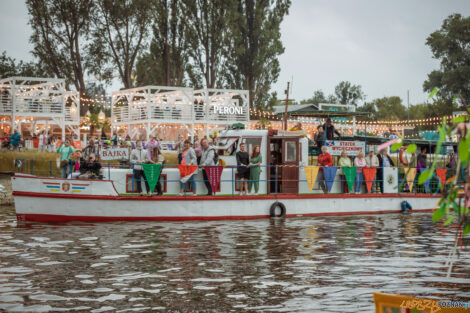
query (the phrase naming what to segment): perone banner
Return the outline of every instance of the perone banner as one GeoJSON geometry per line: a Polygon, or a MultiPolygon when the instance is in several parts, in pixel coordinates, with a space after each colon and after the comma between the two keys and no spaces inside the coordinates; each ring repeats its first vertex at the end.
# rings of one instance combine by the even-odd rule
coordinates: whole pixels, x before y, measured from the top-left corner
{"type": "Polygon", "coordinates": [[[365,152],[365,142],[361,141],[335,141],[337,140],[328,141],[327,139],[326,144],[327,148],[327,152],[331,154],[333,156],[340,156],[342,151],[346,151],[347,155],[350,156],[357,156],[357,154],[361,151],[365,152]]]}
{"type": "Polygon", "coordinates": [[[99,152],[100,160],[116,160],[129,159],[129,149],[127,148],[116,147],[113,147],[105,149],[100,149],[99,152]]]}

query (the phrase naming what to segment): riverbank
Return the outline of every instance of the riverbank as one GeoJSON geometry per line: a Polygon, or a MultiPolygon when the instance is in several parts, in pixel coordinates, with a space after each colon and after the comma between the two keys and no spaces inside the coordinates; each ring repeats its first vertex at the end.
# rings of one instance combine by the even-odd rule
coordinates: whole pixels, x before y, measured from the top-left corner
{"type": "Polygon", "coordinates": [[[1,175],[0,173],[0,185],[3,185],[5,189],[5,194],[0,194],[0,205],[13,205],[14,203],[12,192],[11,175],[11,174],[2,173],[1,175]]]}

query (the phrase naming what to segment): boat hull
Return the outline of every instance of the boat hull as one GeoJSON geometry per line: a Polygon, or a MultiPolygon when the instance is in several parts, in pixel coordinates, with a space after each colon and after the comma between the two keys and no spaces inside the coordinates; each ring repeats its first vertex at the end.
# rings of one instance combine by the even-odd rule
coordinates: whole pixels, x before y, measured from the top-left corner
{"type": "Polygon", "coordinates": [[[414,211],[428,211],[433,209],[438,201],[439,195],[417,194],[329,194],[282,195],[238,196],[121,196],[114,190],[112,181],[91,181],[56,179],[59,188],[49,191],[47,184],[52,185],[53,180],[34,177],[13,177],[15,205],[18,221],[41,222],[65,222],[76,221],[93,222],[116,221],[144,221],[149,220],[160,221],[209,220],[232,219],[253,219],[270,217],[270,210],[275,202],[281,202],[286,208],[286,217],[393,213],[401,211],[401,203],[406,200],[410,203],[414,211]],[[63,184],[76,185],[87,185],[80,193],[74,192],[69,188],[63,188],[63,184]]]}

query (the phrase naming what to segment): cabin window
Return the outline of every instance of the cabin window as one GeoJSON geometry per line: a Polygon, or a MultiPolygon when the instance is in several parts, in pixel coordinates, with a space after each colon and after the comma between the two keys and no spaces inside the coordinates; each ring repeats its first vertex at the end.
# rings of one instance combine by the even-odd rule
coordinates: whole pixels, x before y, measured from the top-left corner
{"type": "Polygon", "coordinates": [[[296,162],[297,160],[297,145],[295,141],[285,141],[285,162],[296,162]]]}
{"type": "Polygon", "coordinates": [[[242,141],[246,146],[246,150],[250,156],[252,155],[254,147],[258,145],[261,146],[262,137],[244,137],[242,141]]]}

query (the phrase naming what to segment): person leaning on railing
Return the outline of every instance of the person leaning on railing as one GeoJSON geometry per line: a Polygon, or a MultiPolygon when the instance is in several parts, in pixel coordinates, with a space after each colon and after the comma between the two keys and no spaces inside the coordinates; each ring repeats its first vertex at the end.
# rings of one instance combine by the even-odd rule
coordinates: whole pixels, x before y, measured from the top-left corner
{"type": "MultiPolygon", "coordinates": [[[[366,164],[368,168],[378,168],[379,166],[379,161],[376,155],[374,154],[373,150],[369,150],[368,154],[365,159],[366,159],[366,164]]],[[[376,182],[375,178],[372,183],[371,192],[372,193],[374,193],[376,190],[376,182]]]]}
{"type": "Polygon", "coordinates": [[[250,176],[250,170],[248,166],[249,164],[249,156],[248,152],[245,151],[245,143],[241,143],[240,146],[240,152],[239,150],[236,154],[237,166],[237,171],[238,177],[240,181],[240,195],[246,195],[248,192],[248,184],[247,180],[249,180],[250,176]]]}
{"type": "Polygon", "coordinates": [[[136,149],[132,150],[130,157],[130,163],[133,164],[133,170],[134,178],[136,181],[138,191],[140,195],[144,195],[142,189],[141,182],[143,179],[148,195],[152,195],[151,194],[150,188],[141,164],[149,161],[147,150],[142,148],[142,141],[139,139],[136,143],[136,149]]]}
{"type": "Polygon", "coordinates": [[[81,163],[80,164],[80,173],[79,178],[82,179],[102,179],[101,170],[102,167],[100,162],[96,160],[96,156],[95,153],[90,153],[90,154],[87,159],[82,159],[81,163]]]}
{"type": "MultiPolygon", "coordinates": [[[[352,165],[353,165],[351,160],[347,155],[346,151],[344,149],[341,153],[341,156],[339,160],[338,165],[341,167],[352,167],[352,165]]],[[[345,189],[347,188],[346,180],[346,176],[345,174],[341,176],[342,186],[342,193],[345,193],[345,189]]],[[[350,192],[351,192],[351,190],[347,190],[350,192]]]]}
{"type": "Polygon", "coordinates": [[[75,150],[70,144],[70,140],[66,139],[57,150],[57,153],[61,154],[60,155],[60,159],[61,177],[63,178],[67,178],[69,173],[71,172],[70,161],[70,159],[75,150]]]}
{"type": "Polygon", "coordinates": [[[248,184],[248,192],[250,195],[251,191],[253,185],[254,187],[254,194],[258,194],[259,188],[259,181],[261,169],[260,166],[262,162],[262,156],[260,153],[260,146],[258,145],[253,148],[253,151],[250,160],[250,180],[248,184]]]}
{"type": "MultiPolygon", "coordinates": [[[[182,152],[181,164],[184,165],[197,165],[197,159],[196,154],[194,150],[191,146],[191,141],[187,139],[187,140],[184,141],[184,149],[182,152]]],[[[191,189],[195,197],[197,194],[197,190],[195,181],[194,177],[196,173],[195,171],[189,178],[186,183],[181,182],[180,185],[180,190],[179,195],[182,196],[187,189],[188,183],[191,185],[191,189]]]]}
{"type": "MultiPolygon", "coordinates": [[[[327,147],[323,145],[321,149],[322,153],[318,156],[318,166],[328,167],[333,165],[333,160],[331,155],[327,152],[327,147]]],[[[324,179],[324,174],[322,171],[323,177],[320,181],[320,186],[325,194],[326,192],[327,194],[328,190],[326,184],[325,177],[324,179]]]]}
{"type": "Polygon", "coordinates": [[[213,193],[211,185],[208,179],[208,176],[206,171],[205,166],[213,166],[215,165],[214,160],[215,152],[214,148],[209,146],[209,144],[208,139],[204,138],[201,142],[202,153],[199,165],[203,170],[203,177],[205,185],[208,191],[208,196],[211,196],[213,193]]]}
{"type": "Polygon", "coordinates": [[[384,191],[384,187],[383,183],[384,177],[383,178],[384,172],[383,168],[390,167],[395,167],[395,165],[393,161],[389,155],[388,156],[387,151],[385,147],[383,150],[381,150],[377,157],[379,161],[379,167],[377,171],[377,176],[380,188],[380,192],[383,193],[384,191]]]}
{"type": "Polygon", "coordinates": [[[354,165],[356,166],[355,189],[355,193],[361,193],[361,188],[364,181],[363,170],[364,167],[366,167],[366,161],[364,157],[364,152],[360,151],[354,161],[354,165]]]}

